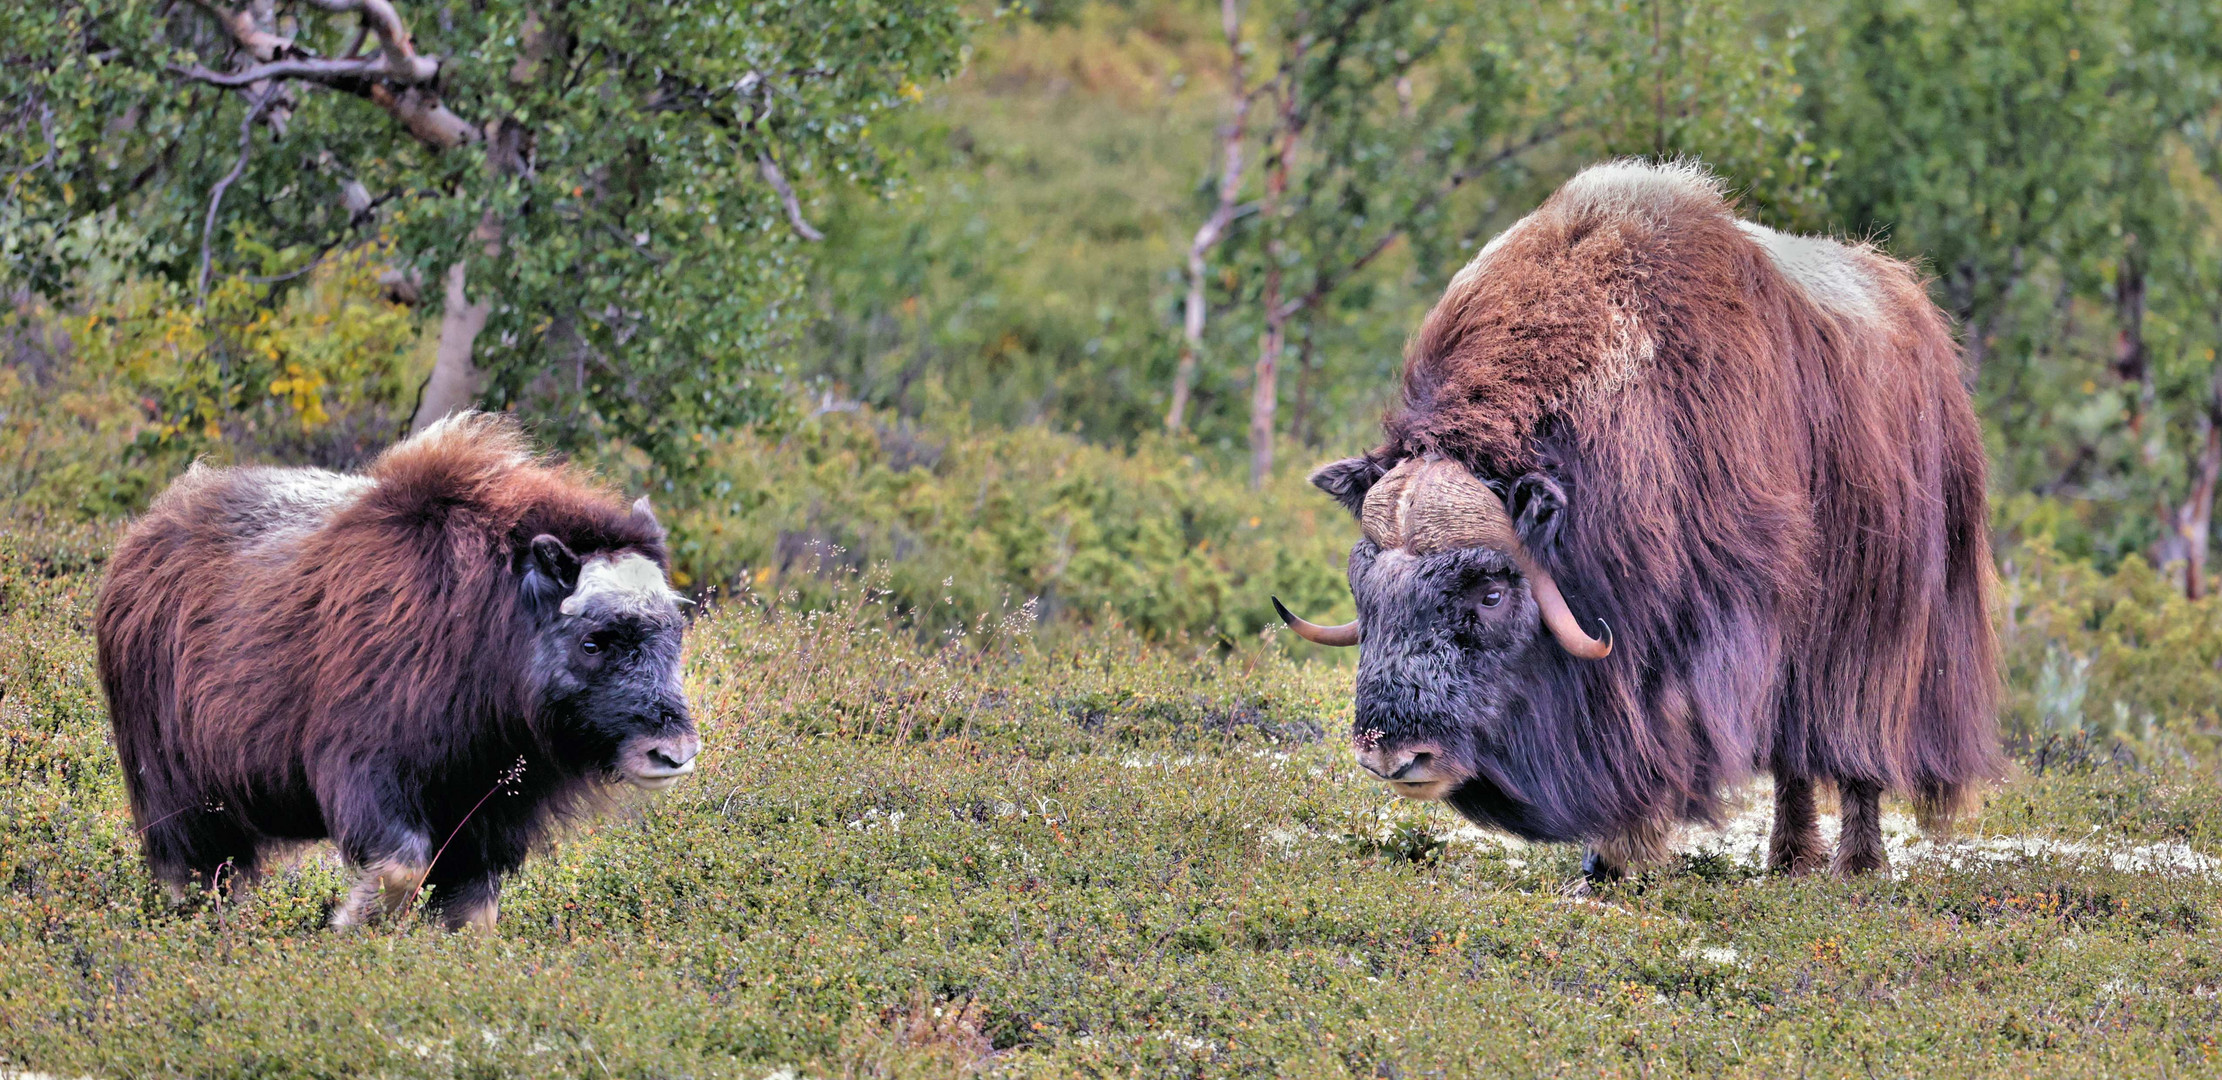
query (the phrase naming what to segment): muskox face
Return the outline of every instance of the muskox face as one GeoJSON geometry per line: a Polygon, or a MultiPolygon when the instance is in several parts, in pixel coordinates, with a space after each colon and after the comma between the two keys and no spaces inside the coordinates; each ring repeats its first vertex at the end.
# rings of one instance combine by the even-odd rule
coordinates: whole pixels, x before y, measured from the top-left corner
{"type": "Polygon", "coordinates": [[[1364,536],[1352,549],[1347,572],[1360,617],[1343,627],[1319,627],[1286,615],[1301,635],[1324,644],[1361,644],[1352,740],[1359,764],[1402,796],[1428,801],[1450,797],[1486,805],[1488,817],[1518,818],[1517,794],[1491,766],[1492,752],[1530,713],[1529,691],[1549,649],[1595,660],[1610,652],[1610,640],[1589,637],[1575,620],[1556,584],[1531,553],[1552,541],[1563,512],[1564,495],[1550,478],[1535,474],[1508,485],[1510,497],[1449,459],[1411,458],[1388,471],[1362,458],[1323,467],[1312,480],[1358,514],[1364,536]]]}
{"type": "Polygon", "coordinates": [[[538,705],[537,726],[565,764],[653,790],[667,787],[692,771],[699,744],[681,686],[680,658],[683,623],[677,594],[669,588],[657,563],[636,552],[600,553],[581,560],[555,536],[541,535],[533,541],[524,583],[539,619],[532,662],[538,705]]]}
{"type": "Polygon", "coordinates": [[[1348,573],[1363,633],[1354,705],[1353,744],[1359,764],[1403,797],[1438,800],[1478,773],[1478,744],[1503,728],[1518,696],[1512,668],[1540,635],[1534,600],[1508,553],[1480,547],[1421,555],[1361,539],[1351,549],[1348,573]]]}

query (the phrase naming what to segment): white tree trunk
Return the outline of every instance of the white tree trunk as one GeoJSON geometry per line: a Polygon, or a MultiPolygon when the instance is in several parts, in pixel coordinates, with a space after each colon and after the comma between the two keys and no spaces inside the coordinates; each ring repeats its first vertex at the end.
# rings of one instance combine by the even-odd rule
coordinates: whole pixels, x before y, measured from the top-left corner
{"type": "Polygon", "coordinates": [[[1269,311],[1265,332],[1261,335],[1260,350],[1254,371],[1250,434],[1251,457],[1250,488],[1254,491],[1261,488],[1272,467],[1277,406],[1277,363],[1284,344],[1285,318],[1275,311],[1269,311]]]}
{"type": "Polygon", "coordinates": [[[1241,18],[1238,0],[1222,0],[1222,23],[1229,50],[1229,92],[1232,109],[1230,120],[1220,130],[1222,160],[1217,205],[1195,234],[1187,255],[1188,290],[1185,302],[1182,351],[1175,375],[1165,425],[1168,432],[1182,432],[1196,377],[1206,319],[1206,253],[1224,239],[1237,209],[1243,174],[1243,145],[1253,93],[1249,91],[1241,41],[1241,18]]]}
{"type": "Polygon", "coordinates": [[[473,407],[480,391],[480,374],[472,362],[475,340],[487,322],[492,306],[490,299],[471,304],[466,298],[464,262],[458,261],[450,266],[446,275],[446,298],[434,368],[425,386],[410,429],[413,435],[450,414],[473,407]]]}

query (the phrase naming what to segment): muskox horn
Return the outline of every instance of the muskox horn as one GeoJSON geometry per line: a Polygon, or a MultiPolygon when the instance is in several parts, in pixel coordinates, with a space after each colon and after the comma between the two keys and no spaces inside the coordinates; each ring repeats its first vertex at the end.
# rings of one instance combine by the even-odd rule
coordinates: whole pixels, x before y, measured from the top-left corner
{"type": "Polygon", "coordinates": [[[1471,547],[1487,547],[1509,554],[1529,583],[1545,626],[1570,654],[1585,659],[1603,659],[1613,647],[1608,625],[1604,639],[1592,638],[1581,629],[1554,580],[1531,556],[1497,493],[1455,460],[1432,454],[1406,460],[1383,476],[1369,491],[1361,515],[1361,529],[1382,549],[1402,548],[1417,556],[1471,547]]]}
{"type": "Polygon", "coordinates": [[[1273,603],[1278,614],[1295,633],[1306,640],[1324,646],[1343,647],[1354,646],[1360,643],[1360,626],[1357,620],[1334,626],[1323,626],[1312,623],[1293,614],[1278,598],[1274,596],[1273,603]]]}
{"type": "Polygon", "coordinates": [[[1512,553],[1522,572],[1528,579],[1544,623],[1565,650],[1576,657],[1593,660],[1602,659],[1611,654],[1612,638],[1609,625],[1600,620],[1604,635],[1602,639],[1593,639],[1582,629],[1552,577],[1534,562],[1523,546],[1515,549],[1512,553]]]}

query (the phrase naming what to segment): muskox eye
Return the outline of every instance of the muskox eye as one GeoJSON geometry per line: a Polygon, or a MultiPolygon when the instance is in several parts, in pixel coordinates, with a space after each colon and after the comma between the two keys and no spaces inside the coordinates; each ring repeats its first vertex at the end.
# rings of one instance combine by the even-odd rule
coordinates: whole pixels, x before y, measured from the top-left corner
{"type": "Polygon", "coordinates": [[[1505,586],[1500,583],[1491,583],[1483,588],[1478,598],[1479,605],[1485,608],[1496,608],[1503,602],[1507,591],[1505,586]]]}
{"type": "Polygon", "coordinates": [[[581,652],[590,655],[598,654],[602,649],[602,643],[593,637],[588,637],[580,641],[579,648],[581,652]]]}

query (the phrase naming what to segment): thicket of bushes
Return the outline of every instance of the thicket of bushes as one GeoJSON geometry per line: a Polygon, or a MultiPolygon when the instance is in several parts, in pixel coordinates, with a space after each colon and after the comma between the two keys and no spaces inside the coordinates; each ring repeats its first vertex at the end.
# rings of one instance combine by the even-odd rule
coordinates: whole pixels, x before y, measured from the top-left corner
{"type": "MultiPolygon", "coordinates": [[[[1100,445],[1043,428],[978,428],[953,418],[938,427],[855,406],[799,410],[780,427],[733,433],[709,453],[699,486],[656,493],[673,532],[674,578],[727,601],[802,611],[867,602],[885,606],[920,637],[1112,622],[1141,638],[1211,649],[1258,641],[1260,635],[1319,660],[1348,659],[1272,633],[1274,594],[1322,620],[1348,618],[1351,607],[1341,568],[1355,530],[1346,513],[1303,481],[1299,457],[1260,492],[1194,444],[1145,438],[1130,450],[1100,445]]],[[[10,521],[111,522],[143,505],[195,453],[215,460],[301,459],[296,439],[324,447],[345,446],[332,431],[345,416],[383,416],[391,426],[365,430],[390,439],[403,415],[358,391],[299,397],[296,382],[332,386],[337,366],[362,363],[363,346],[329,347],[342,334],[370,344],[390,371],[413,361],[409,342],[368,299],[364,278],[322,284],[280,317],[257,324],[265,377],[280,388],[241,408],[212,431],[163,431],[136,397],[179,377],[166,365],[160,334],[201,332],[191,320],[149,312],[144,294],[122,289],[111,307],[75,323],[46,323],[39,363],[0,366],[0,483],[10,521]]],[[[2113,568],[2063,554],[2045,533],[2004,537],[1998,617],[2005,649],[2005,705],[2000,722],[2010,742],[2029,748],[2078,733],[2121,739],[2138,753],[2189,751],[2204,755],[2222,744],[2222,596],[2187,600],[2178,580],[2132,555],[2113,568]]],[[[646,474],[615,455],[600,463],[638,490],[646,474]]],[[[2027,520],[2029,506],[2000,513],[2027,520]]]]}
{"type": "Polygon", "coordinates": [[[1245,638],[1278,623],[1269,604],[1273,594],[1323,618],[1351,610],[1341,566],[1356,529],[1345,512],[1289,468],[1258,493],[1190,447],[1153,438],[1130,450],[1104,447],[1036,427],[1009,429],[933,428],[901,423],[885,413],[860,411],[813,416],[782,432],[738,432],[714,452],[702,492],[675,517],[675,561],[691,585],[751,588],[807,604],[824,602],[846,576],[870,572],[899,608],[912,610],[923,625],[939,628],[1030,605],[1040,621],[1115,619],[1150,637],[1245,638]]]}

